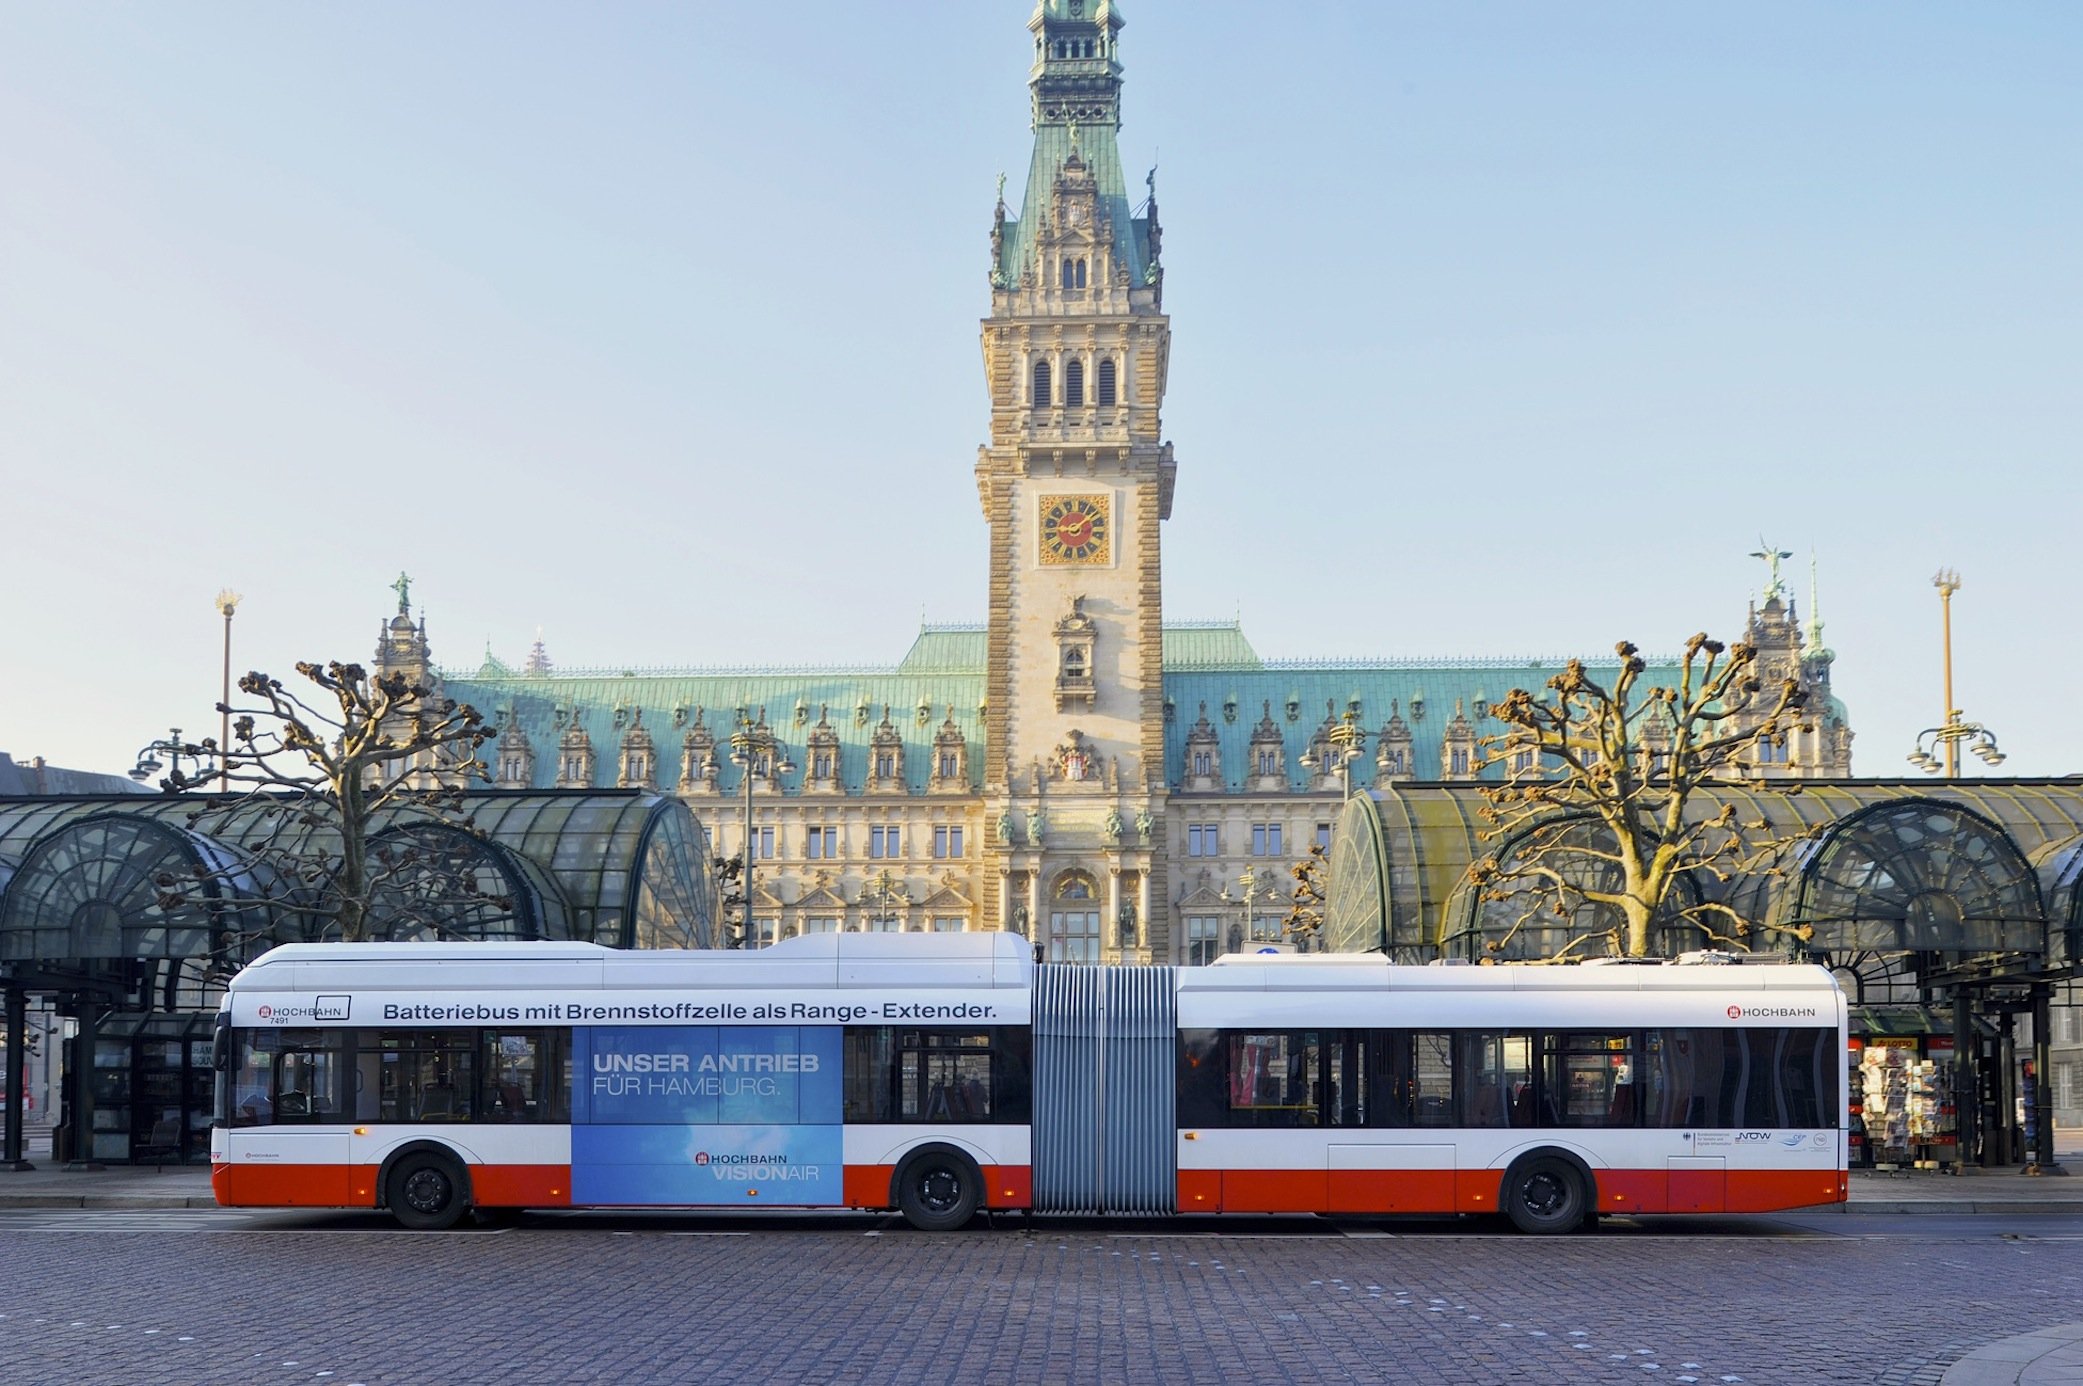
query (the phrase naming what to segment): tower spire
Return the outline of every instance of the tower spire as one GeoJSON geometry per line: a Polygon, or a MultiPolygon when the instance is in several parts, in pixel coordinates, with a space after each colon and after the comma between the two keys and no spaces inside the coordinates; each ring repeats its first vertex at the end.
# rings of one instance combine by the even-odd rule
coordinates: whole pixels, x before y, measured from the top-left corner
{"type": "Polygon", "coordinates": [[[1819,592],[1816,555],[1811,551],[1810,596],[1810,610],[1803,657],[1808,658],[1830,654],[1823,642],[1824,624],[1820,615],[1819,592]]]}
{"type": "Polygon", "coordinates": [[[1027,25],[1033,36],[1033,59],[1029,79],[1034,146],[1017,220],[994,218],[993,239],[998,258],[992,278],[994,288],[1017,291],[1025,282],[1039,285],[1050,268],[1040,243],[1047,234],[1066,230],[1068,209],[1056,206],[1059,183],[1069,177],[1085,186],[1083,223],[1070,228],[1106,242],[1110,274],[1120,274],[1131,288],[1154,285],[1148,218],[1136,216],[1123,174],[1117,140],[1121,123],[1119,33],[1124,21],[1114,0],[1039,0],[1027,25]]]}

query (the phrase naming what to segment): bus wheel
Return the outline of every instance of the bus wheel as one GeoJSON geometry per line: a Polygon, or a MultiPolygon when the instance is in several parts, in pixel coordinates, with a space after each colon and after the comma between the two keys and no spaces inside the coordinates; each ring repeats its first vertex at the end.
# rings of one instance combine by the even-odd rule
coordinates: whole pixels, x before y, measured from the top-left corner
{"type": "Polygon", "coordinates": [[[1504,1209],[1515,1227],[1523,1233],[1539,1235],[1564,1234],[1575,1230],[1585,1219],[1589,1210],[1584,1178],[1572,1161],[1558,1154],[1535,1154],[1518,1161],[1505,1175],[1503,1190],[1504,1209]]]}
{"type": "Polygon", "coordinates": [[[467,1179],[452,1158],[429,1151],[415,1151],[400,1157],[389,1173],[385,1186],[386,1204],[401,1226],[414,1230],[444,1230],[455,1225],[468,1210],[467,1179]]]}
{"type": "Polygon", "coordinates": [[[899,1179],[899,1208],[907,1222],[920,1231],[950,1231],[968,1224],[979,1206],[982,1183],[980,1172],[968,1158],[953,1151],[931,1150],[914,1157],[905,1167],[899,1179]]]}

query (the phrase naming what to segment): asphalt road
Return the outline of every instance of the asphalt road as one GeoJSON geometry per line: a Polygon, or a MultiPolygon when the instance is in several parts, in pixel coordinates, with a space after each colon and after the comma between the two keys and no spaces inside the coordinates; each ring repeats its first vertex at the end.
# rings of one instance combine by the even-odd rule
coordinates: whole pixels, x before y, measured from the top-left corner
{"type": "Polygon", "coordinates": [[[1539,1240],[1459,1222],[1048,1219],[936,1236],[913,1233],[892,1217],[532,1214],[509,1226],[413,1235],[374,1215],[231,1210],[0,1211],[0,1383],[323,1383],[800,1382],[852,1386],[886,1382],[1441,1382],[1928,1383],[1975,1345],[2083,1315],[2083,1217],[1796,1215],[1764,1218],[1609,1220],[1594,1234],[1539,1240]]]}

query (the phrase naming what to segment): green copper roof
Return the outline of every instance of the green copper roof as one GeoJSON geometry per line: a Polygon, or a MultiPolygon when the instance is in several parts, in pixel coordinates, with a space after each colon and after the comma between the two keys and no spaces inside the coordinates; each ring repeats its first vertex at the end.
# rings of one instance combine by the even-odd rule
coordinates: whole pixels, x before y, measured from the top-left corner
{"type": "Polygon", "coordinates": [[[1034,238],[1051,202],[1053,187],[1074,150],[1090,171],[1113,236],[1116,262],[1128,268],[1132,285],[1141,286],[1149,280],[1148,221],[1135,217],[1116,142],[1120,121],[1120,65],[1110,51],[1122,21],[1118,7],[1105,0],[1094,0],[1089,9],[1066,0],[1042,0],[1030,22],[1038,48],[1031,78],[1034,145],[1018,219],[1006,220],[999,264],[1000,284],[1016,288],[1026,273],[1036,270],[1034,238]]]}

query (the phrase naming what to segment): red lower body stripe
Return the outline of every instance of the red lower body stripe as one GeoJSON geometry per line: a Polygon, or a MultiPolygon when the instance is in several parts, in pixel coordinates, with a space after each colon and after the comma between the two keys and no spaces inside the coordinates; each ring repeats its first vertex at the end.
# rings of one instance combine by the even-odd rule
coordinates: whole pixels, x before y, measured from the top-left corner
{"type": "MultiPolygon", "coordinates": [[[[1486,1213],[1499,1211],[1502,1171],[1392,1170],[1180,1170],[1178,1177],[1178,1209],[1183,1212],[1427,1213],[1486,1213]]],[[[1605,1212],[1642,1213],[1767,1212],[1846,1201],[1848,1178],[1840,1171],[1764,1170],[1760,1171],[1608,1170],[1596,1171],[1597,1208],[1605,1212]]]]}
{"type": "MultiPolygon", "coordinates": [[[[212,1191],[219,1205],[228,1207],[375,1207],[379,1204],[378,1167],[367,1165],[220,1163],[212,1166],[212,1191]]],[[[479,1164],[468,1166],[473,1202],[483,1207],[571,1207],[571,1167],[564,1165],[505,1165],[479,1164]]],[[[844,1171],[843,1206],[878,1209],[892,1208],[893,1165],[847,1165],[844,1171]]],[[[1015,1210],[1032,1206],[1032,1172],[1029,1166],[998,1165],[981,1167],[985,1185],[983,1207],[1015,1210]]]]}

